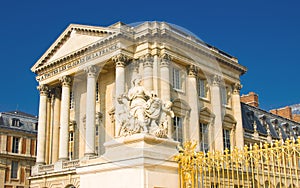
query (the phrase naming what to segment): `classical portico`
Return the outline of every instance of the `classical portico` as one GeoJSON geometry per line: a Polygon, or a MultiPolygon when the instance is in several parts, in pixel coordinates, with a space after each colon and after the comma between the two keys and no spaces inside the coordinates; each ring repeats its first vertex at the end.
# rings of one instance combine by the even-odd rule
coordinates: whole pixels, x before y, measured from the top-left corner
{"type": "MultiPolygon", "coordinates": [[[[149,176],[149,185],[164,187],[170,187],[166,182],[159,178],[161,172],[166,177],[174,180],[177,172],[176,164],[171,161],[172,155],[176,153],[176,145],[186,140],[194,140],[200,144],[207,145],[212,150],[224,150],[224,137],[223,132],[224,126],[232,132],[242,132],[238,90],[239,76],[245,72],[246,68],[238,64],[237,60],[231,56],[214,48],[204,45],[184,32],[180,33],[178,29],[166,23],[154,22],[147,22],[132,28],[120,22],[108,27],[97,27],[71,24],[38,61],[32,68],[39,83],[40,98],[39,111],[39,128],[36,165],[33,169],[31,180],[33,187],[50,187],[54,185],[66,186],[71,184],[75,186],[86,187],[97,184],[91,180],[101,179],[107,187],[115,187],[108,184],[104,171],[113,176],[122,173],[140,175],[140,167],[145,167],[145,171],[149,176]],[[222,103],[222,87],[229,88],[226,94],[228,104],[222,103]],[[117,170],[118,161],[127,161],[126,165],[117,170]],[[152,165],[158,165],[164,172],[153,171],[152,165]],[[223,121],[227,117],[231,117],[233,123],[229,124],[223,121]],[[205,134],[209,134],[209,143],[203,143],[205,134]],[[210,129],[207,133],[202,129],[206,127],[210,129]],[[52,176],[45,176],[52,173],[58,178],[52,176]],[[128,163],[130,168],[125,167],[128,163]],[[214,64],[217,68],[210,65],[214,64]]],[[[237,135],[230,135],[237,140],[237,135]]],[[[136,187],[141,187],[137,180],[136,187]]]]}

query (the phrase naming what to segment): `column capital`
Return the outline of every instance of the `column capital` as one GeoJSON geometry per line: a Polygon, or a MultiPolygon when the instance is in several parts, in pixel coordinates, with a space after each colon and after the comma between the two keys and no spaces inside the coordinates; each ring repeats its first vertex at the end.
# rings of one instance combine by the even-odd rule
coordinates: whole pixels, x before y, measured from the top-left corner
{"type": "Polygon", "coordinates": [[[48,95],[49,91],[49,87],[48,86],[43,84],[44,85],[40,85],[37,87],[38,91],[39,89],[40,95],[44,95],[44,96],[48,95]]]}
{"type": "Polygon", "coordinates": [[[88,77],[96,77],[98,72],[98,70],[96,66],[94,65],[93,65],[86,67],[84,70],[87,74],[88,77]]]}
{"type": "Polygon", "coordinates": [[[161,67],[165,66],[169,66],[170,62],[172,58],[169,54],[164,53],[160,55],[161,61],[160,60],[160,65],[161,67]]]}
{"type": "Polygon", "coordinates": [[[187,69],[188,72],[188,76],[191,77],[196,77],[197,75],[197,67],[193,65],[189,65],[187,69]]]}
{"type": "Polygon", "coordinates": [[[239,83],[234,83],[232,86],[233,90],[233,94],[238,94],[239,96],[240,92],[241,88],[242,90],[242,85],[239,83]]]}
{"type": "Polygon", "coordinates": [[[62,86],[70,86],[72,82],[72,80],[71,76],[65,75],[67,76],[62,76],[59,80],[62,84],[62,86]]]}
{"type": "Polygon", "coordinates": [[[112,57],[112,61],[115,63],[116,67],[124,67],[129,60],[130,58],[127,56],[123,54],[119,54],[117,55],[112,57]]]}
{"type": "Polygon", "coordinates": [[[141,62],[143,62],[143,66],[146,67],[152,67],[153,65],[154,57],[150,54],[149,53],[141,57],[140,58],[141,62]]]}
{"type": "Polygon", "coordinates": [[[216,86],[220,86],[222,79],[223,78],[219,75],[213,75],[211,79],[211,81],[212,85],[216,86]]]}

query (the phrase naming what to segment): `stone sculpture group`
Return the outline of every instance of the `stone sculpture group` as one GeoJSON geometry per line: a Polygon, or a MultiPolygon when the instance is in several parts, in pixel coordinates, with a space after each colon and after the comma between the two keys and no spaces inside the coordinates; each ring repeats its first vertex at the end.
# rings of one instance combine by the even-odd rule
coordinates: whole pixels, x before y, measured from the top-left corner
{"type": "Polygon", "coordinates": [[[174,113],[171,109],[173,103],[169,101],[164,102],[159,98],[157,96],[154,92],[150,92],[142,86],[142,80],[140,76],[138,76],[132,80],[133,86],[129,89],[128,93],[125,93],[118,97],[118,102],[123,108],[118,115],[118,119],[120,123],[120,129],[118,135],[121,136],[127,136],[138,133],[148,133],[151,135],[161,138],[167,138],[168,132],[168,128],[170,121],[170,117],[174,117],[174,113]]]}

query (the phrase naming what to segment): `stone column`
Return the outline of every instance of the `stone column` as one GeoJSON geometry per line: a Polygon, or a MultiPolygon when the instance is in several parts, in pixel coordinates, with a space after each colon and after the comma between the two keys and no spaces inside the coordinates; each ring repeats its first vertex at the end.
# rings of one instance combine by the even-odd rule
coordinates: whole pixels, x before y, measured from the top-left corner
{"type": "MultiPolygon", "coordinates": [[[[159,57],[161,58],[160,65],[160,96],[163,102],[165,102],[170,101],[171,97],[170,82],[170,72],[169,67],[171,58],[172,57],[167,54],[163,54],[159,57]]],[[[168,117],[168,138],[172,138],[172,130],[171,117],[168,117]]]]}
{"type": "Polygon", "coordinates": [[[237,123],[236,125],[235,136],[234,134],[236,146],[240,149],[242,149],[244,146],[244,134],[242,122],[242,116],[240,98],[240,90],[242,87],[243,86],[239,83],[235,83],[232,87],[233,87],[232,100],[232,107],[234,115],[235,118],[237,123]]]}
{"type": "Polygon", "coordinates": [[[153,57],[150,55],[152,54],[148,54],[144,56],[143,61],[143,69],[144,67],[143,74],[143,85],[148,91],[152,91],[153,89],[153,57]]]}
{"type": "Polygon", "coordinates": [[[120,104],[118,102],[118,97],[125,92],[125,66],[128,59],[125,55],[121,54],[114,56],[112,59],[114,62],[116,66],[115,75],[115,88],[116,86],[115,95],[115,135],[116,137],[119,136],[120,126],[119,114],[122,109],[120,104]]]}
{"type": "Polygon", "coordinates": [[[95,125],[96,105],[96,81],[98,74],[96,66],[90,66],[85,69],[85,71],[87,74],[87,85],[86,106],[86,127],[85,136],[86,140],[85,145],[85,151],[84,155],[87,156],[91,156],[95,155],[95,125]]]}
{"type": "Polygon", "coordinates": [[[157,95],[158,93],[158,89],[159,91],[158,86],[159,88],[158,81],[158,62],[159,58],[158,60],[158,55],[154,55],[153,60],[153,90],[157,95]]]}
{"type": "Polygon", "coordinates": [[[222,111],[222,107],[220,91],[221,77],[218,75],[214,75],[211,82],[211,98],[212,110],[215,116],[213,127],[213,133],[211,142],[215,151],[219,150],[220,151],[224,150],[223,149],[223,134],[222,111]]]}
{"type": "Polygon", "coordinates": [[[188,98],[188,102],[190,106],[191,109],[189,121],[189,126],[187,131],[185,132],[188,134],[187,137],[189,140],[196,140],[199,146],[199,117],[198,102],[199,104],[198,97],[199,99],[197,92],[197,80],[196,78],[197,74],[197,70],[195,66],[191,65],[188,68],[188,88],[187,92],[188,98]]]}
{"type": "Polygon", "coordinates": [[[61,93],[61,89],[59,88],[55,88],[54,91],[53,112],[53,134],[52,151],[52,163],[53,163],[57,162],[58,158],[59,150],[59,135],[60,117],[60,113],[61,99],[60,101],[61,93]]]}
{"type": "Polygon", "coordinates": [[[38,124],[38,131],[37,150],[37,155],[36,164],[41,164],[39,165],[45,164],[45,154],[46,138],[46,134],[47,116],[47,101],[48,91],[49,89],[47,85],[41,85],[37,87],[40,92],[39,113],[38,124]]]}
{"type": "Polygon", "coordinates": [[[69,125],[69,121],[70,113],[69,115],[70,101],[70,89],[72,81],[71,77],[69,76],[63,76],[60,80],[62,84],[61,106],[60,117],[60,129],[59,148],[59,160],[68,160],[68,137],[69,135],[68,131],[69,125]]]}

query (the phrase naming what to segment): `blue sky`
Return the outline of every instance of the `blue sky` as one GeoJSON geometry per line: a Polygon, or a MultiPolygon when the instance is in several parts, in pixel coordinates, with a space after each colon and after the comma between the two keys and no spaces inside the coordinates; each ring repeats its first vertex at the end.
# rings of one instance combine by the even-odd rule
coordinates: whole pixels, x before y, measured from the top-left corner
{"type": "Polygon", "coordinates": [[[0,6],[0,21],[1,25],[0,36],[1,74],[0,111],[19,110],[37,115],[38,109],[38,93],[36,86],[35,75],[30,71],[31,67],[70,23],[107,26],[118,21],[129,23],[144,21],[166,21],[188,29],[204,41],[238,58],[240,63],[248,68],[248,72],[241,78],[243,86],[242,93],[253,91],[259,94],[260,107],[266,110],[293,104],[300,103],[300,92],[299,79],[300,61],[298,56],[300,48],[300,1],[255,0],[249,1],[234,0],[206,1],[199,0],[191,1],[164,1],[160,0],[142,1],[101,1],[97,0],[75,1],[65,1],[61,0],[41,1],[30,0],[26,1],[15,1],[1,1],[0,6]]]}

